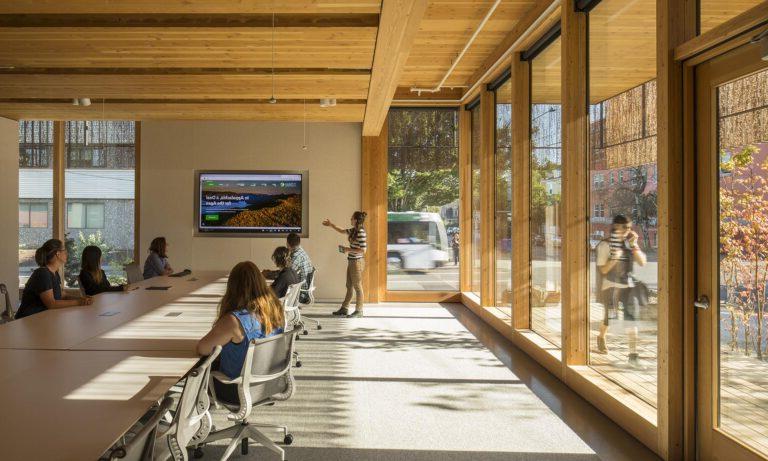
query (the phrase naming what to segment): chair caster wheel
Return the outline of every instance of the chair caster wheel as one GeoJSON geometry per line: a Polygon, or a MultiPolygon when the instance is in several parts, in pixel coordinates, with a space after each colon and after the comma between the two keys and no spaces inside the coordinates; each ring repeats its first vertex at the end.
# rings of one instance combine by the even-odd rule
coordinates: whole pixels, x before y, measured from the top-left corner
{"type": "Polygon", "coordinates": [[[295,364],[296,369],[297,368],[301,368],[302,367],[302,363],[301,361],[297,361],[295,364]]]}
{"type": "Polygon", "coordinates": [[[304,330],[302,334],[304,335],[308,335],[308,331],[306,330],[304,330]]]}
{"type": "Polygon", "coordinates": [[[297,341],[301,339],[301,336],[297,334],[296,337],[296,339],[297,341]]]}
{"type": "Polygon", "coordinates": [[[193,455],[194,459],[199,459],[203,457],[204,456],[203,449],[200,447],[198,447],[193,450],[193,455]]]}
{"type": "Polygon", "coordinates": [[[322,328],[322,326],[318,324],[316,328],[317,330],[321,330],[322,328]]]}
{"type": "Polygon", "coordinates": [[[293,436],[292,434],[288,434],[284,437],[284,441],[283,441],[285,445],[291,445],[293,441],[293,436]]]}

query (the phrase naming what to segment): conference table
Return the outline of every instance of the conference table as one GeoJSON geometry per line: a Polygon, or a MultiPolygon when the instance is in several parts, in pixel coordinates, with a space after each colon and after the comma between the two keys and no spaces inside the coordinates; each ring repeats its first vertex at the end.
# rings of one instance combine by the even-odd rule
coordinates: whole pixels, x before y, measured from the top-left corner
{"type": "Polygon", "coordinates": [[[64,309],[50,310],[0,326],[0,458],[5,460],[53,459],[60,460],[96,460],[107,450],[174,385],[198,362],[195,344],[210,328],[215,319],[219,301],[226,287],[226,273],[217,271],[194,273],[184,277],[158,277],[140,282],[137,290],[121,293],[105,293],[95,296],[93,305],[64,309]],[[166,290],[153,290],[148,287],[170,287],[166,290]]]}

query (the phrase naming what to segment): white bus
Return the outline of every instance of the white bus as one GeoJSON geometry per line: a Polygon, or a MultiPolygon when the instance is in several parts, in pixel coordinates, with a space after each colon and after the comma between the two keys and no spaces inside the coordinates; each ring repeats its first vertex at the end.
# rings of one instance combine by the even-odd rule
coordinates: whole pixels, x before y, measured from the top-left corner
{"type": "Polygon", "coordinates": [[[420,212],[388,212],[388,233],[387,260],[389,268],[408,270],[423,270],[441,267],[450,260],[451,249],[443,220],[438,213],[420,212]]]}

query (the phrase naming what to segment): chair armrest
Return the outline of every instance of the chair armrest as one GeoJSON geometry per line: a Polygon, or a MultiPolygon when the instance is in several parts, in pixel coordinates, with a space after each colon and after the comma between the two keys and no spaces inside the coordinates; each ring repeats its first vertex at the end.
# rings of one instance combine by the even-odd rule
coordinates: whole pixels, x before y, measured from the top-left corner
{"type": "Polygon", "coordinates": [[[212,371],[211,376],[218,381],[224,384],[240,384],[242,381],[242,377],[239,377],[232,379],[225,375],[219,371],[212,371]]]}

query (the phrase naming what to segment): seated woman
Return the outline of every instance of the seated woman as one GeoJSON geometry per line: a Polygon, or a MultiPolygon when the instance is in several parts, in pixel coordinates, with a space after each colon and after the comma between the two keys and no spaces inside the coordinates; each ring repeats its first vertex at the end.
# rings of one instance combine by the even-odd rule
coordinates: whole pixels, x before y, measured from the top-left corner
{"type": "Polygon", "coordinates": [[[290,250],[286,247],[281,246],[276,248],[271,256],[278,269],[274,274],[274,279],[271,286],[278,298],[283,298],[286,294],[289,286],[301,282],[301,279],[291,265],[290,250]]]}
{"type": "Polygon", "coordinates": [[[87,296],[93,296],[105,292],[113,292],[130,291],[130,285],[122,285],[112,286],[107,278],[105,273],[101,268],[101,264],[102,250],[97,246],[87,246],[83,249],[81,261],[81,270],[78,277],[81,287],[87,296]]]}
{"type": "Polygon", "coordinates": [[[174,272],[168,261],[167,253],[167,249],[169,245],[164,237],[157,237],[152,240],[149,250],[149,254],[145,262],[143,274],[143,278],[147,279],[158,276],[170,275],[174,272]]]}
{"type": "MultiPolygon", "coordinates": [[[[271,289],[267,285],[265,279],[253,262],[248,261],[238,263],[230,272],[226,290],[220,304],[218,317],[210,332],[197,343],[197,352],[202,355],[210,355],[216,346],[222,346],[222,350],[217,368],[225,375],[233,379],[240,376],[250,341],[282,333],[285,320],[283,308],[271,289]]],[[[214,384],[217,395],[220,399],[234,403],[238,402],[237,386],[221,384],[214,379],[214,384]]]]}
{"type": "Polygon", "coordinates": [[[22,296],[20,308],[14,317],[18,319],[50,309],[55,309],[92,304],[92,298],[86,297],[71,298],[62,296],[62,283],[58,271],[63,268],[67,260],[67,251],[63,243],[57,239],[52,239],[45,242],[35,253],[35,260],[39,267],[32,273],[25,285],[22,296]]]}

